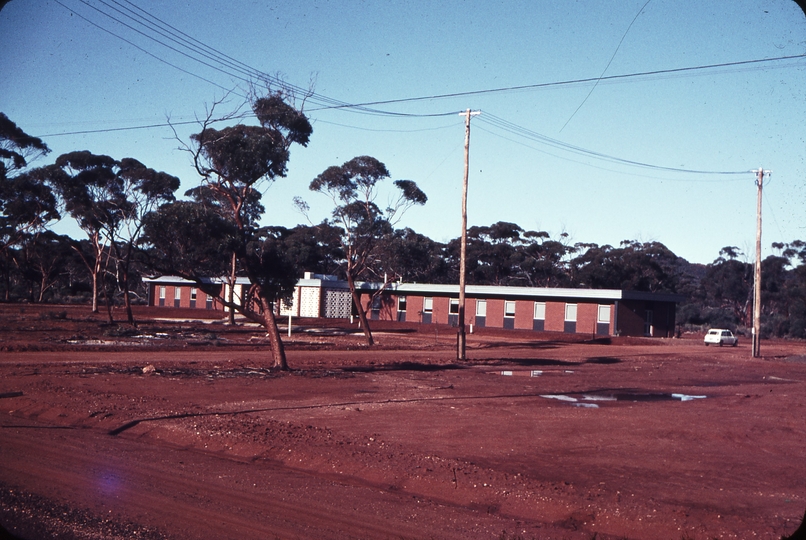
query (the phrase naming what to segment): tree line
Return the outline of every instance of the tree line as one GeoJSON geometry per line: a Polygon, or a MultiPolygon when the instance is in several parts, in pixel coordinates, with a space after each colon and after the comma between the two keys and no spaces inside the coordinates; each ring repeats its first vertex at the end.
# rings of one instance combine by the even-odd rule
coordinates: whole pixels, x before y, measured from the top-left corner
{"type": "MultiPolygon", "coordinates": [[[[50,152],[44,141],[28,135],[4,114],[0,113],[0,296],[6,302],[87,303],[94,312],[105,308],[111,323],[115,304],[124,307],[128,324],[136,324],[130,304],[145,302],[142,276],[175,274],[195,282],[202,291],[219,296],[220,303],[267,327],[277,368],[287,368],[272,304],[288,296],[303,271],[337,275],[349,283],[368,344],[373,344],[370,326],[356,292],[355,281],[458,283],[459,238],[442,244],[399,224],[401,216],[412,206],[427,204],[427,195],[410,179],[393,180],[385,165],[373,156],[359,156],[321,172],[308,186],[312,195],[329,197],[333,210],[328,220],[290,227],[260,225],[271,220],[271,209],[262,204],[265,187],[286,175],[292,145],[307,146],[314,129],[301,108],[284,91],[270,91],[251,100],[252,122],[217,116],[213,105],[188,141],[179,141],[195,166],[199,182],[178,200],[179,179],[128,157],[118,159],[85,151],[70,152],[57,157],[53,164],[33,168],[32,163],[50,152]],[[248,276],[251,285],[243,299],[226,296],[204,279],[213,276],[233,282],[237,276],[248,276]],[[62,217],[70,217],[85,234],[80,240],[57,234],[51,228],[62,217]],[[232,125],[217,130],[212,124],[228,119],[232,125]]],[[[504,221],[485,226],[474,226],[468,229],[467,283],[471,284],[540,287],[600,288],[676,293],[686,297],[678,312],[679,325],[728,327],[740,331],[751,323],[753,267],[736,247],[726,246],[711,264],[693,264],[675,255],[660,242],[623,241],[617,246],[572,242],[565,233],[553,238],[546,231],[532,231],[504,221]]],[[[762,333],[766,335],[806,338],[806,242],[773,243],[775,253],[762,261],[762,333]]],[[[305,215],[309,205],[299,197],[294,204],[305,215]]]]}

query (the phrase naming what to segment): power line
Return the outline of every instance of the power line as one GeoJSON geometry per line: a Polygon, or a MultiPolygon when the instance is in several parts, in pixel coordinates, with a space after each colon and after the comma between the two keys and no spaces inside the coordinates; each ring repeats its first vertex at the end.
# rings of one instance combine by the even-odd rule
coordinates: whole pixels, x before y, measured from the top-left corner
{"type": "MultiPolygon", "coordinates": [[[[190,52],[186,52],[126,23],[118,17],[91,4],[86,0],[77,0],[82,4],[138,34],[185,57],[243,82],[251,83],[253,78],[260,78],[296,92],[304,92],[307,98],[320,106],[309,111],[341,109],[367,114],[376,114],[406,118],[420,118],[449,116],[456,115],[455,111],[427,114],[403,113],[370,109],[370,106],[470,96],[520,90],[537,89],[577,84],[606,82],[652,76],[682,74],[711,69],[759,65],[770,62],[806,58],[806,54],[766,59],[742,61],[599,77],[444,94],[359,103],[348,103],[308,91],[280,80],[245,64],[199,41],[141,8],[129,0],[122,0],[134,9],[125,6],[116,0],[109,0],[114,6],[104,0],[97,0],[102,5],[134,23],[190,52]],[[211,62],[198,58],[193,55],[199,55],[211,62]],[[217,63],[224,67],[219,67],[210,62],[217,63]]],[[[729,175],[746,173],[748,171],[706,171],[660,166],[633,160],[629,160],[575,146],[546,136],[493,115],[486,114],[481,121],[511,134],[568,152],[618,164],[676,173],[729,175]]],[[[67,7],[59,0],[55,0],[58,4],[94,26],[122,40],[138,49],[176,69],[224,89],[224,87],[164,60],[127,39],[96,23],[67,7]]],[[[191,121],[183,122],[68,132],[40,136],[45,137],[113,132],[156,128],[196,123],[191,121]]]]}
{"type": "MultiPolygon", "coordinates": [[[[127,0],[128,4],[132,5],[151,19],[158,21],[163,27],[157,25],[114,0],[111,0],[123,9],[112,6],[104,0],[97,0],[103,5],[120,15],[116,16],[84,0],[77,0],[82,4],[130,30],[180,55],[226,75],[247,84],[251,84],[254,79],[262,80],[298,95],[304,95],[306,99],[319,104],[321,108],[344,109],[363,114],[386,116],[411,117],[433,117],[454,115],[455,111],[433,114],[414,114],[380,110],[358,105],[351,104],[321,95],[286,82],[249,66],[197,40],[180,31],[127,0]],[[123,21],[121,16],[190,52],[186,52],[123,21]],[[173,32],[178,32],[188,38],[178,37],[173,32]],[[207,60],[217,63],[224,67],[216,66],[207,60]],[[195,54],[207,59],[200,59],[195,54]]],[[[118,38],[170,66],[197,77],[222,89],[218,84],[203,78],[162,59],[107,28],[78,13],[61,2],[56,0],[58,4],[94,26],[118,38]]]]}
{"type": "MultiPolygon", "coordinates": [[[[647,173],[627,172],[618,170],[612,167],[608,167],[592,164],[591,162],[580,159],[575,159],[545,150],[539,148],[526,142],[517,140],[503,135],[493,130],[480,126],[476,126],[476,129],[500,138],[504,140],[555,158],[600,170],[617,173],[622,175],[653,179],[664,181],[665,180],[675,181],[675,179],[647,173]]],[[[722,178],[717,179],[715,178],[710,182],[724,182],[722,178]]],[[[697,182],[708,182],[709,180],[698,179],[697,182]]],[[[742,181],[742,178],[736,178],[731,181],[742,181]]]]}
{"type": "MultiPolygon", "coordinates": [[[[600,78],[606,73],[616,56],[627,35],[635,22],[644,10],[652,0],[647,0],[646,2],[638,12],[628,26],[611,57],[602,71],[600,78]]],[[[599,81],[597,81],[592,87],[580,104],[574,111],[559,131],[561,133],[584,105],[590,97],[595,89],[598,85],[599,81]]]]}
{"type": "Polygon", "coordinates": [[[740,61],[661,70],[656,70],[600,77],[573,79],[562,81],[503,87],[479,90],[429,95],[425,96],[357,103],[353,106],[367,106],[441,99],[473,96],[514,91],[531,90],[573,85],[624,80],[642,77],[665,75],[683,74],[712,69],[759,65],[772,62],[801,59],[806,59],[806,54],[740,61]]]}
{"type": "MultiPolygon", "coordinates": [[[[682,74],[713,69],[758,66],[773,62],[806,58],[806,54],[677,68],[579,79],[440,94],[356,103],[349,103],[325,96],[288,83],[239,61],[192,37],[139,7],[129,0],[122,0],[146,16],[139,15],[115,0],[110,0],[133,15],[127,15],[122,10],[113,7],[103,0],[98,0],[103,4],[141,25],[185,48],[221,64],[229,69],[244,74],[238,75],[199,59],[139,30],[83,0],[77,0],[83,4],[154,42],[192,60],[243,82],[252,83],[251,77],[268,82],[302,95],[318,106],[307,110],[314,112],[321,110],[346,110],[357,113],[375,115],[404,117],[434,117],[455,115],[456,111],[433,114],[416,114],[370,109],[373,106],[472,96],[515,91],[532,90],[579,84],[610,82],[634,78],[682,74]],[[148,18],[160,24],[151,23],[148,18]],[[173,34],[178,33],[182,38],[173,34]]],[[[127,39],[79,14],[60,1],[56,0],[58,4],[100,29],[118,38],[166,64],[220,88],[228,90],[218,84],[175,65],[146,50],[127,39]]]]}
{"type": "Polygon", "coordinates": [[[88,23],[102,31],[111,35],[123,41],[155,59],[165,64],[191,76],[199,79],[212,85],[224,90],[228,91],[230,90],[212,81],[197,74],[193,73],[170,62],[150,52],[131,41],[92,21],[64,4],[59,0],[53,0],[58,4],[88,23]]]}
{"type": "Polygon", "coordinates": [[[549,146],[573,153],[619,164],[668,172],[705,175],[734,175],[747,174],[749,170],[737,171],[710,171],[661,166],[633,160],[626,159],[595,151],[590,150],[554,139],[491,114],[485,112],[478,120],[512,134],[549,146]]]}

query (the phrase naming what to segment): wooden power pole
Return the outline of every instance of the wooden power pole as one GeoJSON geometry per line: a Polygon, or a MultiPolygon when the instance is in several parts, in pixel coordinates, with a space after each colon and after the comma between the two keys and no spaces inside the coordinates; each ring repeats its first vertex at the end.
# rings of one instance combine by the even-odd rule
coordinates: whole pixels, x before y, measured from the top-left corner
{"type": "Polygon", "coordinates": [[[480,111],[472,111],[468,109],[459,114],[465,116],[464,173],[462,195],[462,226],[460,250],[459,298],[458,317],[457,360],[466,360],[465,302],[466,274],[467,230],[467,200],[469,169],[470,120],[472,116],[480,114],[480,111]]]}
{"type": "Polygon", "coordinates": [[[757,187],[757,217],[756,240],[756,256],[754,270],[754,290],[753,313],[752,344],[752,357],[756,358],[760,357],[761,303],[761,246],[762,224],[762,193],[764,178],[765,175],[769,176],[770,172],[760,168],[753,172],[757,173],[756,183],[757,187]]]}

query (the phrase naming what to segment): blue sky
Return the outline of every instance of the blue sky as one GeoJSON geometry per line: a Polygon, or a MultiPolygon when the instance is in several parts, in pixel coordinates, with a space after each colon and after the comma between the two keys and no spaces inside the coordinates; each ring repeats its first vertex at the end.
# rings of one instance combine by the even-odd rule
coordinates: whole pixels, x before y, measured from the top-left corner
{"type": "MultiPolygon", "coordinates": [[[[228,96],[218,110],[231,110],[240,104],[249,87],[243,80],[188,58],[132,30],[141,27],[114,10],[152,16],[237,61],[303,88],[312,86],[318,97],[304,103],[315,129],[308,148],[293,148],[288,175],[265,191],[266,224],[292,226],[306,221],[292,206],[293,196],[302,196],[310,205],[315,223],[329,215],[328,198],[308,191],[309,182],[326,168],[365,154],[385,162],[394,179],[414,179],[430,198],[426,206],[410,210],[400,223],[441,242],[459,236],[464,126],[459,110],[481,110],[471,123],[469,225],[508,221],[556,236],[568,232],[568,241],[617,245],[622,240],[659,241],[690,262],[712,262],[722,246],[737,246],[753,260],[756,198],[754,168],[773,170],[764,192],[764,256],[771,254],[770,243],[806,239],[806,58],[670,72],[678,69],[806,55],[806,17],[791,0],[511,1],[266,1],[131,3],[125,0],[13,0],[0,11],[0,109],[29,134],[42,136],[53,152],[35,164],[44,166],[66,151],[85,150],[118,158],[131,157],[182,178],[181,192],[198,184],[198,178],[169,127],[123,130],[119,128],[192,121],[213,102],[228,96]],[[367,114],[353,108],[326,109],[320,96],[352,104],[411,98],[428,98],[373,106],[390,114],[367,114]],[[742,174],[702,174],[668,169],[720,172],[749,171],[742,174]],[[601,156],[651,165],[642,168],[601,156]],[[660,71],[655,75],[616,77],[660,71]],[[433,97],[479,91],[457,97],[433,97]]],[[[79,236],[67,218],[57,229],[79,236]]],[[[187,141],[192,125],[179,125],[178,135],[187,141]]]]}

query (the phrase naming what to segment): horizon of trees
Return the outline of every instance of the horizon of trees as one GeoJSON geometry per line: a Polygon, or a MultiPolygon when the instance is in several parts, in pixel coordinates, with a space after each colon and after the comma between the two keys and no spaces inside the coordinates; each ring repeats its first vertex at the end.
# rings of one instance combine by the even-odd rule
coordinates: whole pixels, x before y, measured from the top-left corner
{"type": "MultiPolygon", "coordinates": [[[[355,201],[335,199],[334,219],[292,227],[258,225],[265,211],[253,186],[285,175],[289,144],[306,144],[311,130],[303,113],[270,96],[259,102],[264,128],[239,125],[219,131],[205,126],[191,145],[202,180],[178,202],[172,197],[179,181],[129,158],[120,160],[76,152],[58,157],[55,164],[30,170],[30,162],[50,152],[44,142],[28,135],[0,112],[0,299],[7,302],[91,304],[101,296],[109,306],[145,302],[144,276],[183,268],[183,278],[246,275],[259,286],[250,294],[262,307],[253,317],[264,317],[269,304],[287,296],[296,279],[305,271],[336,275],[346,280],[458,283],[459,237],[443,244],[389,220],[368,227],[358,222],[348,226],[340,219],[355,201]],[[88,237],[78,240],[53,232],[50,227],[64,213],[84,217],[88,237]],[[356,265],[349,238],[357,233],[370,235],[362,240],[361,265],[356,265]],[[73,189],[80,184],[96,190],[91,198],[73,189]],[[286,139],[278,146],[270,139],[282,130],[286,139]],[[122,224],[127,224],[129,235],[121,235],[122,224]],[[252,160],[255,151],[262,152],[259,161],[252,160]]],[[[677,317],[679,326],[725,327],[742,332],[751,325],[753,265],[737,247],[727,245],[710,264],[689,263],[659,242],[621,241],[617,246],[578,242],[572,244],[565,233],[554,239],[545,231],[528,231],[513,223],[502,221],[489,225],[469,227],[467,284],[542,287],[603,288],[682,294],[677,317]]],[[[794,240],[788,243],[772,243],[775,253],[762,260],[762,335],[806,339],[806,241],[794,240]]],[[[424,193],[405,193],[411,202],[425,204],[424,193]]],[[[368,223],[384,212],[373,205],[373,212],[368,223]]],[[[417,187],[407,179],[398,189],[417,187]]]]}

